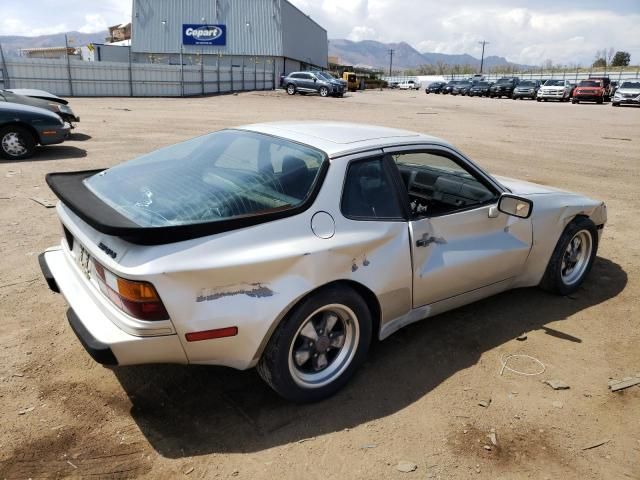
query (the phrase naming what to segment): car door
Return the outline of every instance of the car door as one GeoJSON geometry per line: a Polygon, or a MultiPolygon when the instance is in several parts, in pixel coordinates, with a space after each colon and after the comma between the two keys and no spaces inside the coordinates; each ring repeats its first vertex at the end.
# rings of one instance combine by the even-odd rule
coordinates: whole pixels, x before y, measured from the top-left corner
{"type": "Polygon", "coordinates": [[[401,188],[406,188],[409,205],[409,222],[413,271],[413,304],[415,308],[459,295],[512,278],[521,273],[532,245],[532,220],[513,217],[497,211],[497,202],[504,188],[453,150],[442,147],[430,147],[418,149],[414,146],[394,149],[384,149],[395,165],[402,181],[401,188]]]}

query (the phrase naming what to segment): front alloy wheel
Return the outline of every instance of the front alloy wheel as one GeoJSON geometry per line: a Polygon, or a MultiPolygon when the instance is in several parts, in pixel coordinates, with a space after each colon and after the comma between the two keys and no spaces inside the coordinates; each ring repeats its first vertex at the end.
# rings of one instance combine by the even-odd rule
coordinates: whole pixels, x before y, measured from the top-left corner
{"type": "Polygon", "coordinates": [[[16,160],[30,157],[35,152],[36,141],[33,134],[24,128],[17,126],[8,126],[0,130],[0,153],[3,158],[16,160]]]}
{"type": "Polygon", "coordinates": [[[576,218],[567,225],[557,243],[539,287],[548,291],[562,295],[569,295],[578,289],[590,271],[597,252],[598,242],[598,231],[592,220],[581,216],[576,218]]]}
{"type": "Polygon", "coordinates": [[[296,89],[294,85],[293,84],[289,84],[287,87],[287,92],[289,95],[293,95],[296,93],[296,89]]]}
{"type": "Polygon", "coordinates": [[[319,91],[320,96],[323,97],[327,97],[329,93],[329,91],[327,87],[321,87],[319,91]]]}

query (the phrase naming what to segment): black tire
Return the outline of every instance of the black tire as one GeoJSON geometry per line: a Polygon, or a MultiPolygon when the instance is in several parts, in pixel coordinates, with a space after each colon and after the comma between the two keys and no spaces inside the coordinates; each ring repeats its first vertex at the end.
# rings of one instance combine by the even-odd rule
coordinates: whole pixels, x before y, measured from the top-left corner
{"type": "Polygon", "coordinates": [[[18,125],[10,125],[0,129],[0,157],[11,160],[19,160],[29,158],[34,154],[37,143],[37,140],[31,131],[18,125]],[[20,148],[20,152],[13,149],[20,148]],[[15,142],[19,142],[17,146],[15,142]]]}
{"type": "Polygon", "coordinates": [[[603,100],[604,99],[600,98],[596,100],[596,103],[599,104],[603,104],[603,100]]]}
{"type": "Polygon", "coordinates": [[[540,98],[536,98],[537,102],[541,102],[541,99],[540,98]]]}
{"type": "Polygon", "coordinates": [[[579,100],[578,100],[574,98],[571,100],[572,105],[573,104],[575,104],[579,103],[579,100]]]}
{"type": "Polygon", "coordinates": [[[598,243],[598,231],[593,221],[586,217],[578,216],[568,224],[559,239],[551,257],[542,280],[539,285],[539,287],[549,292],[561,295],[568,295],[576,291],[584,281],[591,269],[597,253],[598,243]],[[564,281],[562,275],[562,266],[564,256],[569,244],[577,233],[583,231],[588,232],[591,238],[591,252],[586,267],[578,280],[568,285],[564,281]]]}
{"type": "MultiPolygon", "coordinates": [[[[319,401],[333,395],[345,385],[366,358],[372,335],[372,322],[370,310],[361,296],[348,286],[330,286],[315,293],[302,300],[282,321],[271,337],[257,366],[257,371],[266,383],[285,399],[295,402],[304,403],[319,401]],[[358,341],[353,347],[354,353],[349,363],[344,363],[336,377],[324,386],[302,386],[291,371],[292,365],[289,358],[289,354],[297,339],[299,331],[315,311],[329,305],[340,305],[348,307],[355,316],[359,332],[358,341]]],[[[331,364],[324,368],[331,368],[331,364]]]]}
{"type": "Polygon", "coordinates": [[[295,95],[296,91],[296,88],[294,84],[288,84],[286,88],[287,93],[290,95],[295,95]]]}
{"type": "Polygon", "coordinates": [[[613,102],[611,103],[612,107],[618,107],[619,105],[619,103],[613,102]]]}

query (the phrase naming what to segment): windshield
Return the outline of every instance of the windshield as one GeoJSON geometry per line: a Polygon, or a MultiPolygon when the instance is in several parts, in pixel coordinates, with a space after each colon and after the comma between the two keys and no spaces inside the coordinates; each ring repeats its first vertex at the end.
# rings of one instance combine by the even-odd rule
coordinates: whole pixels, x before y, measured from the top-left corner
{"type": "Polygon", "coordinates": [[[237,130],[223,130],[162,149],[106,170],[85,180],[87,187],[106,204],[141,227],[160,227],[212,222],[291,209],[302,204],[313,189],[325,156],[322,152],[290,141],[256,133],[237,130]]]}
{"type": "Polygon", "coordinates": [[[513,82],[513,80],[511,79],[499,79],[497,82],[497,84],[509,84],[513,82]]]}
{"type": "Polygon", "coordinates": [[[531,81],[524,81],[519,83],[518,87],[533,87],[535,86],[535,82],[531,81]]]}
{"type": "Polygon", "coordinates": [[[487,82],[479,82],[475,84],[475,86],[480,87],[485,87],[489,86],[489,83],[487,82]]]}
{"type": "Polygon", "coordinates": [[[600,82],[591,80],[583,80],[585,81],[581,81],[579,84],[580,87],[601,87],[600,82]]]}
{"type": "Polygon", "coordinates": [[[640,89],[640,82],[634,82],[626,81],[622,83],[619,88],[636,89],[640,89]]]}
{"type": "Polygon", "coordinates": [[[545,86],[564,86],[565,84],[563,80],[547,80],[544,85],[545,86]]]}
{"type": "Polygon", "coordinates": [[[324,72],[315,72],[316,75],[327,80],[335,80],[335,76],[334,78],[331,74],[324,72]]]}

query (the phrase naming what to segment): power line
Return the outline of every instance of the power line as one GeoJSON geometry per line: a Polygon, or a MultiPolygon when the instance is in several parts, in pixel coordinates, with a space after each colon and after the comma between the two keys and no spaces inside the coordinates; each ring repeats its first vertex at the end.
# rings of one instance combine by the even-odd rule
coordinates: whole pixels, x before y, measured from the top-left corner
{"type": "Polygon", "coordinates": [[[394,50],[390,48],[388,52],[390,57],[389,72],[389,76],[392,76],[392,72],[393,58],[394,50]]]}
{"type": "Polygon", "coordinates": [[[482,45],[482,54],[481,59],[480,72],[478,73],[482,74],[483,72],[483,63],[484,59],[485,45],[489,44],[491,43],[486,41],[482,40],[484,41],[477,42],[482,45]]]}

